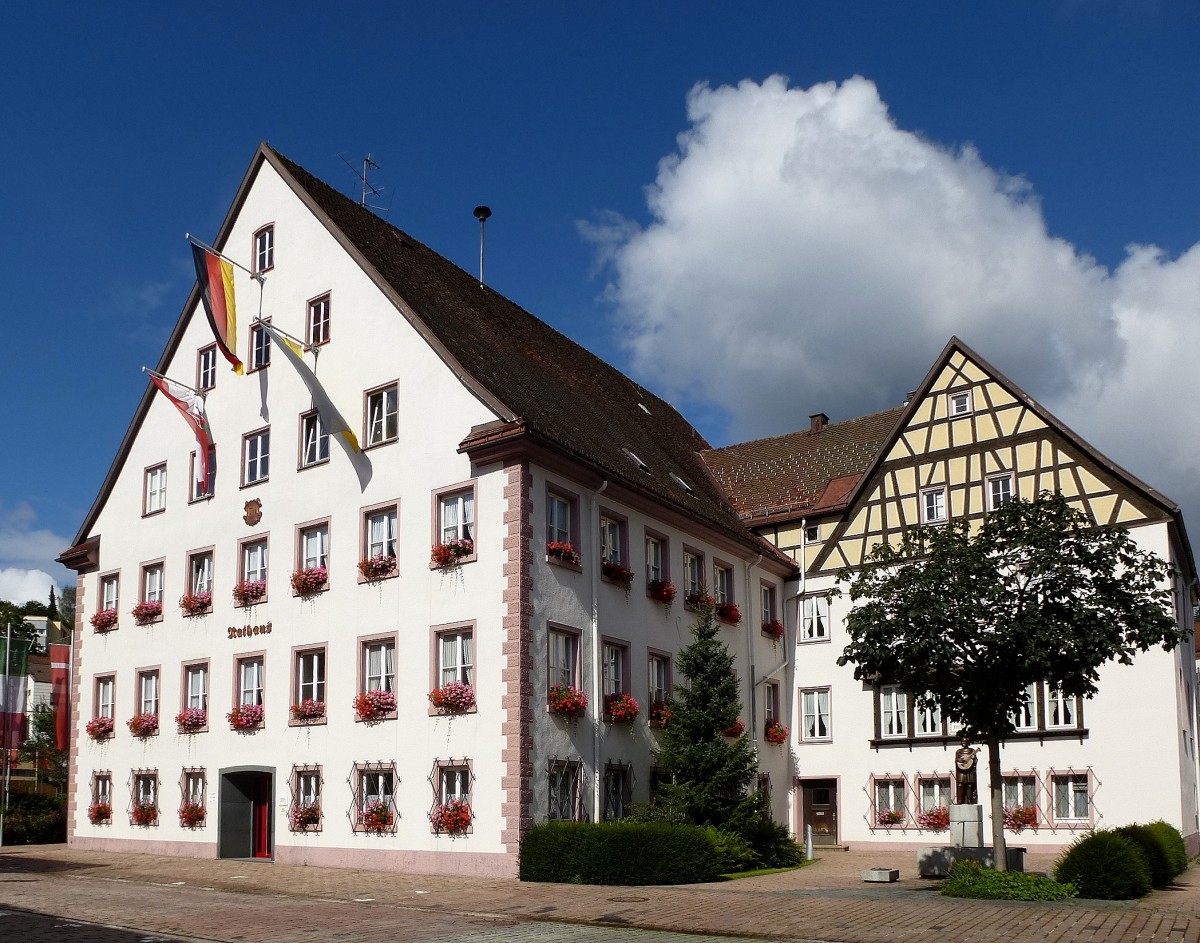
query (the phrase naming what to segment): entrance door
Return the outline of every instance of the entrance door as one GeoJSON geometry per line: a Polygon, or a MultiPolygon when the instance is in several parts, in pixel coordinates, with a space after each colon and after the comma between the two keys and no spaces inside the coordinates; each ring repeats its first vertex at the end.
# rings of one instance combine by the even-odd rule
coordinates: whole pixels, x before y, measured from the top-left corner
{"type": "Polygon", "coordinates": [[[221,773],[219,784],[218,858],[271,858],[273,854],[271,805],[273,788],[273,774],[267,771],[240,770],[221,773]]]}
{"type": "Polygon", "coordinates": [[[803,801],[803,819],[805,826],[812,825],[813,845],[833,845],[838,843],[836,780],[809,780],[802,783],[803,801]]]}

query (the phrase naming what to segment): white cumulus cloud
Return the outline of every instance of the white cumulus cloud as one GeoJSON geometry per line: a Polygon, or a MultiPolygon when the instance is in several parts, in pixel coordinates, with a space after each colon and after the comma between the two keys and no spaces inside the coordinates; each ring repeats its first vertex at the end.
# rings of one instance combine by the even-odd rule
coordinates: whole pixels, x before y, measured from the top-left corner
{"type": "Polygon", "coordinates": [[[1101,450],[1171,497],[1200,508],[1200,414],[1194,414],[1190,359],[1200,327],[1200,248],[1172,261],[1152,247],[1135,247],[1115,273],[1049,231],[1029,182],[997,172],[972,147],[947,147],[896,126],[872,81],[860,78],[801,89],[777,77],[716,88],[697,86],[688,97],[689,128],[678,137],[678,152],[663,159],[646,197],[651,220],[642,228],[607,213],[581,228],[612,275],[606,290],[635,376],[686,406],[690,415],[715,405],[729,415],[728,441],[802,428],[809,414],[823,410],[835,421],[898,404],[921,379],[949,337],[958,335],[1101,450]]]}
{"type": "Polygon", "coordinates": [[[11,602],[19,606],[29,601],[47,602],[52,584],[55,588],[56,595],[61,595],[62,586],[52,577],[44,571],[36,569],[0,568],[0,601],[11,602]]]}

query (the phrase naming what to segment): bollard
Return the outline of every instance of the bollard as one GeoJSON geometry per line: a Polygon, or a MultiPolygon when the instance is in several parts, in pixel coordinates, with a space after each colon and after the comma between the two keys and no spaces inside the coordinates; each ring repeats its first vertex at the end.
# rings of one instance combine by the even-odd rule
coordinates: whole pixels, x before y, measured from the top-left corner
{"type": "Polygon", "coordinates": [[[813,840],[812,825],[807,825],[806,830],[805,857],[807,861],[813,861],[813,840]]]}

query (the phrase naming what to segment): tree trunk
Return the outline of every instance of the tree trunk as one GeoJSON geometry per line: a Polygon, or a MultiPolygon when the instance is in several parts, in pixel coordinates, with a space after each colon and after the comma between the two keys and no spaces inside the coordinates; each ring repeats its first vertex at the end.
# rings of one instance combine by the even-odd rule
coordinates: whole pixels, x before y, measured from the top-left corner
{"type": "Polygon", "coordinates": [[[986,741],[988,749],[989,773],[989,785],[995,870],[1000,871],[1007,871],[1007,846],[1004,832],[1003,795],[999,740],[994,738],[986,741]]]}

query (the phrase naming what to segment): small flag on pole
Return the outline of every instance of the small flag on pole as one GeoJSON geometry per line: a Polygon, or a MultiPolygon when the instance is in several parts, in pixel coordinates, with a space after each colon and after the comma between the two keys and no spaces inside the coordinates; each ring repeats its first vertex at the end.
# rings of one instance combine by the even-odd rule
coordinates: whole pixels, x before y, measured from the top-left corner
{"type": "Polygon", "coordinates": [[[192,242],[192,248],[197,277],[202,290],[202,298],[207,317],[216,338],[218,347],[238,375],[244,374],[243,362],[236,355],[237,325],[232,263],[192,242]]]}
{"type": "Polygon", "coordinates": [[[23,745],[25,738],[25,718],[29,647],[32,640],[22,637],[13,637],[10,628],[6,636],[0,636],[0,691],[0,743],[7,749],[14,749],[23,745]]]}
{"type": "Polygon", "coordinates": [[[151,372],[147,371],[151,381],[179,411],[194,432],[198,445],[197,457],[198,463],[197,487],[201,493],[207,493],[209,456],[212,445],[212,441],[201,395],[191,388],[151,372]]]}
{"type": "Polygon", "coordinates": [[[55,714],[56,748],[63,750],[69,749],[70,698],[71,646],[66,644],[50,644],[48,648],[51,661],[51,682],[52,686],[51,701],[55,714]]]}

